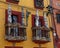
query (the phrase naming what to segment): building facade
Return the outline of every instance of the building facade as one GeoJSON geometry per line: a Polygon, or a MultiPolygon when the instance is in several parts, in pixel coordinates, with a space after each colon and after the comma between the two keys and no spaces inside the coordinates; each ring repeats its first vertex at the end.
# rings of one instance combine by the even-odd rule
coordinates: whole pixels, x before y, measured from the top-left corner
{"type": "Polygon", "coordinates": [[[50,27],[52,27],[51,20],[51,15],[49,14],[48,16],[46,15],[48,11],[46,7],[49,5],[49,0],[48,1],[44,0],[0,0],[0,17],[1,15],[0,20],[0,48],[54,48],[53,39],[53,35],[51,30],[50,27]]]}
{"type": "Polygon", "coordinates": [[[58,0],[53,0],[52,3],[53,13],[52,17],[53,15],[53,22],[55,23],[53,23],[55,26],[55,31],[56,33],[55,34],[57,35],[55,40],[53,41],[56,43],[53,43],[57,46],[54,47],[60,48],[59,44],[60,46],[60,22],[59,24],[60,18],[60,1],[58,0]],[[56,41],[57,38],[57,43],[56,41]]]}

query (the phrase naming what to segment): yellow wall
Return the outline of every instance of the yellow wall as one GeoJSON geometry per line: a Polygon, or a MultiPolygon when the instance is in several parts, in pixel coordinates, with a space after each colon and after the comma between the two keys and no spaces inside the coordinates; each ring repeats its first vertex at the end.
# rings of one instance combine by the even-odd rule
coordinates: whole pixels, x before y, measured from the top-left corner
{"type": "MultiPolygon", "coordinates": [[[[32,41],[32,29],[31,31],[32,24],[31,26],[32,22],[31,24],[31,18],[32,16],[31,15],[37,13],[35,12],[34,4],[34,0],[20,0],[19,4],[17,5],[25,6],[31,8],[33,8],[34,10],[29,9],[27,10],[31,12],[30,16],[29,17],[28,24],[29,22],[26,32],[27,30],[27,40],[22,42],[16,43],[16,46],[23,46],[23,48],[29,48],[38,47],[39,45],[33,42],[32,41]]],[[[5,0],[0,0],[0,48],[4,48],[6,46],[13,46],[13,43],[9,42],[5,40],[5,9],[9,8],[8,7],[8,4],[4,3],[7,1],[5,0]]],[[[53,41],[52,32],[50,32],[51,42],[44,44],[42,44],[42,47],[53,48],[53,41]]],[[[20,13],[21,9],[21,8],[16,5],[12,5],[14,4],[10,5],[12,6],[12,10],[17,11],[19,11],[20,13]]],[[[43,11],[47,10],[45,7],[44,10],[40,10],[39,14],[40,13],[39,15],[43,16],[41,15],[43,15],[43,11]]],[[[49,2],[49,0],[48,1],[44,0],[44,5],[46,8],[47,4],[50,4],[46,2],[49,2]]],[[[49,17],[46,18],[50,18],[50,22],[51,22],[51,18],[49,17]]],[[[48,21],[49,25],[50,27],[51,25],[48,21]]],[[[50,16],[50,15],[49,14],[49,16],[50,16]]]]}

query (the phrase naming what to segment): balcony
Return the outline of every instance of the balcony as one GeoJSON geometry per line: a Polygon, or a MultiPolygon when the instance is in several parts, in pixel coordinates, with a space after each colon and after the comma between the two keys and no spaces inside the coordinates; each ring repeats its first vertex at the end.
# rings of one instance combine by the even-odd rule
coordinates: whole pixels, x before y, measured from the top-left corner
{"type": "Polygon", "coordinates": [[[51,39],[49,38],[43,37],[33,36],[33,41],[36,43],[40,43],[41,44],[46,43],[51,41],[51,39]]]}
{"type": "Polygon", "coordinates": [[[43,26],[41,27],[32,27],[32,30],[43,30],[49,32],[51,30],[48,28],[43,26]]]}
{"type": "Polygon", "coordinates": [[[26,37],[20,36],[7,36],[6,34],[5,39],[12,42],[17,42],[26,40],[26,37]]]}
{"type": "Polygon", "coordinates": [[[13,24],[10,23],[5,25],[5,31],[6,29],[5,34],[5,39],[8,41],[13,42],[17,42],[26,40],[26,27],[25,26],[21,26],[19,23],[13,24]]]}
{"type": "Polygon", "coordinates": [[[51,30],[49,28],[43,27],[33,27],[32,30],[32,38],[33,42],[41,44],[46,43],[51,41],[49,31],[51,30]]]}

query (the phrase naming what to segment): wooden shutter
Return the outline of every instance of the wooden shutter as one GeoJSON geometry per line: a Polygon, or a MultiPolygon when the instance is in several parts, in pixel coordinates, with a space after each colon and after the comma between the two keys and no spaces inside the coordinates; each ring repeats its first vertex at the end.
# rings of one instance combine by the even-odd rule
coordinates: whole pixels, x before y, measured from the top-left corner
{"type": "MultiPolygon", "coordinates": [[[[22,21],[21,16],[21,12],[13,11],[12,10],[12,15],[16,15],[18,20],[17,19],[17,23],[21,24],[21,19],[22,21]]],[[[6,9],[5,14],[5,24],[9,23],[8,22],[8,14],[6,9]]],[[[5,27],[5,31],[6,35],[8,34],[7,31],[8,27],[5,27]]],[[[19,30],[19,32],[20,32],[20,31],[19,30]]]]}
{"type": "Polygon", "coordinates": [[[35,15],[32,15],[32,27],[36,26],[35,25],[35,15]]]}
{"type": "MultiPolygon", "coordinates": [[[[44,26],[45,22],[44,21],[44,17],[43,16],[39,16],[40,20],[39,21],[41,22],[41,26],[44,26]]],[[[36,26],[35,25],[35,15],[32,15],[32,27],[36,26]]]]}
{"type": "MultiPolygon", "coordinates": [[[[33,47],[36,48],[41,48],[39,47],[33,47]]],[[[45,47],[40,47],[43,48],[47,48],[45,47]]]]}
{"type": "MultiPolygon", "coordinates": [[[[12,15],[16,15],[18,20],[18,23],[22,24],[21,23],[21,19],[22,21],[21,16],[21,12],[13,11],[12,10],[12,15]]],[[[5,14],[5,23],[8,23],[8,14],[6,9],[5,14]]]]}
{"type": "Polygon", "coordinates": [[[6,9],[5,14],[5,23],[8,23],[8,14],[6,9]]]}
{"type": "Polygon", "coordinates": [[[44,24],[44,18],[45,17],[41,16],[40,17],[41,26],[44,26],[45,22],[44,24]]]}
{"type": "Polygon", "coordinates": [[[20,47],[16,46],[17,47],[9,46],[5,46],[5,48],[22,48],[24,47],[20,47]]]}
{"type": "MultiPolygon", "coordinates": [[[[44,26],[45,22],[44,24],[44,17],[43,16],[39,16],[39,21],[42,23],[39,25],[44,26]]],[[[32,15],[32,27],[35,27],[35,15],[32,15]]],[[[36,30],[32,30],[33,32],[32,31],[33,36],[36,36],[36,30]]]]}

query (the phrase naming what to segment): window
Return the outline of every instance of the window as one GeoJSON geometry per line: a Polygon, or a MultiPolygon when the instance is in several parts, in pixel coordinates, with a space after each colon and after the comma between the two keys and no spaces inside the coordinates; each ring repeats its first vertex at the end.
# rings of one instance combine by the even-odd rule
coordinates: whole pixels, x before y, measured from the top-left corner
{"type": "Polygon", "coordinates": [[[12,15],[11,17],[12,19],[12,23],[14,23],[12,24],[17,23],[17,16],[16,15],[12,15]]]}
{"type": "MultiPolygon", "coordinates": [[[[42,35],[42,34],[41,30],[32,30],[35,32],[33,34],[36,36],[41,37],[42,35]]],[[[39,26],[44,26],[44,20],[42,16],[39,17],[39,23],[40,21],[39,26]]],[[[37,26],[35,24],[35,15],[32,15],[32,27],[33,27],[37,26]]]]}
{"type": "Polygon", "coordinates": [[[47,48],[45,47],[33,47],[36,48],[47,48]]]}
{"type": "Polygon", "coordinates": [[[8,2],[18,4],[19,0],[5,0],[8,2]]]}
{"type": "MultiPolygon", "coordinates": [[[[39,18],[40,25],[43,26],[44,26],[45,22],[44,24],[44,18],[45,17],[41,16],[39,18]]],[[[35,15],[32,15],[32,27],[36,26],[35,23],[35,15]]]]}
{"type": "Polygon", "coordinates": [[[34,0],[34,4],[35,8],[42,9],[43,9],[44,5],[43,0],[34,0]]]}
{"type": "MultiPolygon", "coordinates": [[[[11,15],[12,20],[13,20],[13,17],[16,18],[17,22],[21,24],[21,12],[17,12],[17,11],[12,11],[12,15],[11,15]]],[[[6,10],[5,14],[6,18],[5,18],[6,20],[5,20],[5,23],[8,23],[8,10],[6,10]]],[[[13,22],[13,21],[12,21],[13,22]]]]}
{"type": "Polygon", "coordinates": [[[8,22],[8,16],[9,16],[6,9],[6,18],[5,18],[5,24],[6,24],[5,29],[6,32],[5,33],[6,33],[6,38],[7,40],[25,40],[25,37],[26,37],[26,28],[23,27],[21,26],[22,25],[22,22],[21,21],[22,21],[21,16],[22,13],[21,12],[17,12],[17,11],[12,11],[12,14],[10,18],[11,18],[11,22],[10,23],[8,22]],[[21,26],[21,27],[20,26],[21,26]]]}
{"type": "Polygon", "coordinates": [[[24,48],[22,47],[14,46],[16,47],[10,46],[5,46],[5,48],[24,48]]]}
{"type": "Polygon", "coordinates": [[[20,1],[18,0],[12,0],[18,2],[20,1]]]}
{"type": "MultiPolygon", "coordinates": [[[[12,26],[19,23],[21,24],[21,14],[20,16],[21,13],[20,12],[12,11],[11,20],[11,24],[12,26]]],[[[6,30],[7,34],[6,32],[7,36],[8,34],[12,36],[18,36],[19,32],[19,28],[17,26],[12,28],[13,27],[8,27],[7,25],[6,30]],[[9,30],[10,30],[10,31],[9,32],[9,30]]],[[[8,14],[6,9],[6,19],[5,17],[6,21],[5,19],[5,24],[8,24],[8,14]]]]}
{"type": "MultiPolygon", "coordinates": [[[[7,29],[8,31],[6,32],[9,32],[9,28],[10,28],[10,32],[9,35],[12,36],[18,36],[19,33],[18,28],[19,27],[12,27],[14,28],[8,27],[7,29]]],[[[13,15],[11,16],[12,20],[12,24],[14,24],[18,23],[17,20],[18,22],[17,18],[18,20],[17,16],[13,15]]]]}
{"type": "Polygon", "coordinates": [[[57,23],[60,23],[60,14],[56,14],[57,23]]]}
{"type": "Polygon", "coordinates": [[[41,38],[46,40],[46,39],[50,40],[50,36],[48,31],[44,30],[40,30],[40,27],[43,27],[45,25],[44,18],[43,16],[40,16],[39,20],[40,24],[39,27],[36,27],[35,22],[35,15],[32,15],[32,33],[33,39],[36,38],[37,38],[37,40],[41,39],[41,38]]]}

